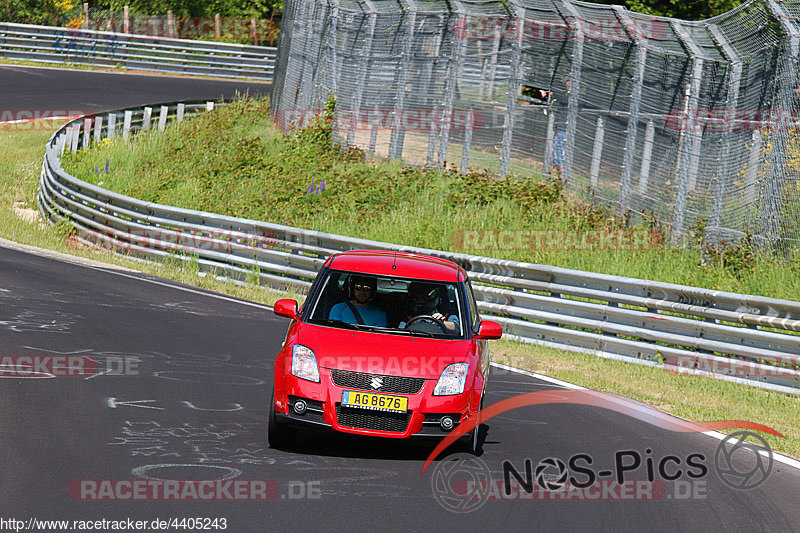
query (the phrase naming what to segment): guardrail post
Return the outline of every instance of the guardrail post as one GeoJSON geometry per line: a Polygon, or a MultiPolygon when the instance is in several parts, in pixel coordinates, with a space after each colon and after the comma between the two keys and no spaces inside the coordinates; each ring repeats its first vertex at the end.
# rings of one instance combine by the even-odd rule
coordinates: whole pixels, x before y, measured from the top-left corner
{"type": "Polygon", "coordinates": [[[760,129],[755,129],[752,134],[751,147],[748,162],[748,171],[744,194],[744,201],[746,206],[754,205],[756,200],[756,194],[758,187],[758,177],[759,167],[762,145],[762,135],[760,129]]]}
{"type": "Polygon", "coordinates": [[[470,154],[473,129],[474,125],[474,109],[468,109],[467,113],[464,137],[464,143],[462,149],[462,153],[460,171],[462,174],[466,174],[470,168],[468,166],[470,154]]]}
{"type": "Polygon", "coordinates": [[[80,125],[77,125],[72,128],[71,148],[71,152],[75,153],[78,149],[80,133],[80,125]]]}
{"type": "Polygon", "coordinates": [[[161,106],[160,111],[158,123],[158,131],[165,131],[167,121],[168,111],[168,106],[161,106]]]}
{"type": "Polygon", "coordinates": [[[520,63],[521,59],[522,37],[524,33],[525,17],[525,8],[512,3],[516,19],[516,33],[512,45],[511,70],[507,86],[507,93],[500,161],[498,175],[505,176],[509,170],[511,147],[513,140],[514,123],[517,95],[519,89],[520,63]]]}
{"type": "Polygon", "coordinates": [[[123,131],[123,139],[127,142],[130,137],[130,133],[132,117],[132,110],[126,110],[124,114],[123,131]]]}
{"type": "Polygon", "coordinates": [[[180,102],[177,106],[177,116],[176,118],[177,122],[182,122],[184,119],[185,108],[185,104],[181,103],[180,102]]]}
{"type": "Polygon", "coordinates": [[[407,6],[405,39],[403,46],[400,69],[397,74],[397,92],[392,124],[391,136],[388,157],[392,159],[399,159],[402,155],[405,131],[403,125],[403,115],[407,115],[405,103],[409,67],[411,59],[411,48],[414,41],[414,31],[416,23],[417,6],[414,0],[403,0],[407,6]]]}
{"type": "MultiPolygon", "coordinates": [[[[454,34],[457,42],[453,44],[451,55],[448,62],[448,75],[446,81],[445,95],[441,117],[441,125],[439,133],[439,141],[437,165],[441,167],[445,166],[447,157],[450,130],[453,124],[453,114],[455,93],[457,85],[460,80],[463,69],[463,62],[466,39],[454,34]]],[[[450,1],[455,7],[458,14],[466,21],[466,12],[464,6],[457,0],[450,1]]]]}
{"type": "Polygon", "coordinates": [[[602,117],[598,117],[596,125],[596,129],[590,171],[590,187],[594,190],[597,186],[600,167],[602,156],[604,137],[604,122],[602,117]]]}
{"type": "Polygon", "coordinates": [[[692,174],[695,156],[702,140],[698,134],[697,115],[697,110],[704,66],[703,52],[690,36],[678,22],[671,22],[672,28],[685,47],[691,59],[692,68],[691,78],[687,87],[681,136],[683,141],[680,148],[678,169],[679,175],[673,217],[671,236],[671,243],[677,246],[681,241],[683,236],[685,224],[685,212],[688,193],[691,189],[693,180],[692,174]]]}
{"type": "Polygon", "coordinates": [[[152,107],[144,107],[142,123],[141,129],[146,131],[150,129],[152,113],[152,107]]]}
{"type": "Polygon", "coordinates": [[[725,123],[722,153],[719,172],[715,173],[711,213],[704,237],[707,241],[717,243],[721,237],[721,219],[723,207],[726,181],[728,183],[731,164],[731,146],[736,129],[735,124],[737,104],[738,103],[742,69],[742,63],[737,53],[716,25],[710,24],[708,29],[730,63],[727,98],[725,123]]]}
{"type": "Polygon", "coordinates": [[[630,207],[630,189],[638,131],[639,112],[647,53],[646,41],[638,37],[638,31],[633,22],[627,15],[623,7],[614,5],[613,9],[629,36],[634,42],[637,50],[636,63],[636,68],[633,80],[633,88],[630,100],[628,125],[625,146],[619,198],[619,212],[626,212],[630,207]]]}
{"type": "Polygon", "coordinates": [[[102,134],[103,120],[102,116],[98,116],[95,118],[94,137],[94,142],[99,143],[102,138],[102,134]]]}
{"type": "Polygon", "coordinates": [[[651,164],[652,152],[654,144],[654,123],[650,119],[647,123],[644,142],[639,181],[638,188],[639,195],[644,195],[647,193],[650,169],[651,164]]]}
{"type": "Polygon", "coordinates": [[[106,130],[106,136],[109,140],[114,138],[115,136],[116,117],[116,113],[108,113],[108,124],[106,130]]]}
{"type": "Polygon", "coordinates": [[[585,36],[580,15],[569,0],[562,0],[562,4],[571,17],[570,24],[574,38],[569,80],[567,114],[566,137],[562,177],[562,181],[568,184],[571,180],[573,168],[578,109],[580,104],[580,87],[583,57],[583,47],[585,36]]]}
{"type": "Polygon", "coordinates": [[[92,118],[85,118],[83,122],[83,138],[82,147],[84,150],[88,148],[90,143],[92,131],[92,118]]]}

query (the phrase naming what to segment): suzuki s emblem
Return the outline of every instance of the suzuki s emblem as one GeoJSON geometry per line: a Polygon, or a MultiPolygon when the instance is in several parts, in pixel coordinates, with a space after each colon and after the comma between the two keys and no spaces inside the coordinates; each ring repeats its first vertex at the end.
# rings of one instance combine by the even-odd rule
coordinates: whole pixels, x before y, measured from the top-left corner
{"type": "Polygon", "coordinates": [[[371,385],[373,389],[378,389],[383,386],[383,379],[380,377],[373,377],[371,380],[371,385]]]}

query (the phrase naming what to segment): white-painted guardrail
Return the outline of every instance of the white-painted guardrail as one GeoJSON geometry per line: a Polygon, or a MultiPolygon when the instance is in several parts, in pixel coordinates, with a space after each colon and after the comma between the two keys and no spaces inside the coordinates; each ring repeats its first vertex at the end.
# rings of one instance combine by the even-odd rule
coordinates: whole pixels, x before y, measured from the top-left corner
{"type": "Polygon", "coordinates": [[[92,30],[16,24],[0,22],[0,57],[21,60],[49,63],[77,63],[97,66],[195,75],[272,80],[277,48],[226,43],[144,36],[92,30]]]}

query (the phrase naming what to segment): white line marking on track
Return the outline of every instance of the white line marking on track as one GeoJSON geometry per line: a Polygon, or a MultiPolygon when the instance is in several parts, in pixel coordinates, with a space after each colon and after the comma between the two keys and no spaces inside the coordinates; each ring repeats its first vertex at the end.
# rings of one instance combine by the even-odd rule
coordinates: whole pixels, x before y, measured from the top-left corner
{"type": "MultiPolygon", "coordinates": [[[[589,389],[554,378],[535,373],[498,363],[492,362],[491,365],[505,370],[525,375],[557,385],[568,389],[577,390],[589,390],[589,389]]],[[[800,470],[800,461],[791,457],[784,455],[772,450],[774,460],[794,468],[800,470]]],[[[702,434],[721,441],[725,439],[727,435],[717,431],[707,431],[702,434]]],[[[767,452],[762,450],[760,455],[767,456],[767,452]]]]}

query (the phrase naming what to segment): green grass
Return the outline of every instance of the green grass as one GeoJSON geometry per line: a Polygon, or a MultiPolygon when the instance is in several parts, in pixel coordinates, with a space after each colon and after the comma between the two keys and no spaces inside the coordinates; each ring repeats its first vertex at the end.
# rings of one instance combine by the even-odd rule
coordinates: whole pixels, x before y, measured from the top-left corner
{"type": "MultiPolygon", "coordinates": [[[[396,163],[359,162],[359,153],[343,155],[325,150],[311,142],[297,143],[282,136],[270,123],[264,102],[249,102],[169,129],[168,133],[141,135],[128,145],[116,142],[106,149],[96,149],[64,163],[69,171],[106,187],[153,200],[362,237],[447,249],[449,231],[466,227],[539,227],[546,222],[565,229],[614,222],[560,194],[552,199],[553,188],[500,182],[484,183],[480,176],[467,179],[448,173],[404,169],[396,163]],[[313,175],[316,184],[325,176],[327,190],[316,197],[305,193],[313,175]],[[110,173],[93,174],[94,167],[102,168],[109,157],[110,173]],[[527,205],[520,198],[536,199],[527,205]],[[492,194],[503,198],[488,202],[492,194]]],[[[767,438],[774,449],[800,458],[800,398],[699,377],[675,375],[658,369],[507,341],[493,343],[493,359],[595,389],[623,395],[671,413],[697,421],[740,419],[764,423],[785,434],[787,439],[767,438]]],[[[124,266],[267,304],[282,296],[259,287],[244,287],[197,276],[191,268],[182,270],[176,260],[163,266],[143,265],[103,251],[84,248],[60,229],[20,220],[11,207],[16,203],[35,209],[34,197],[44,144],[50,131],[0,130],[0,235],[12,240],[124,266]]],[[[728,289],[759,286],[757,282],[735,276],[719,267],[697,268],[698,253],[687,252],[678,271],[636,264],[636,258],[619,254],[618,264],[627,266],[627,274],[699,285],[704,280],[727,284],[728,289]]],[[[593,259],[589,253],[538,252],[541,263],[560,256],[565,266],[612,272],[615,267],[593,259]]],[[[772,279],[781,280],[780,295],[792,296],[797,287],[787,280],[791,267],[771,264],[772,279]]],[[[675,266],[682,252],[667,250],[641,258],[651,261],[667,252],[675,266]]]]}
{"type": "Polygon", "coordinates": [[[65,169],[116,191],[150,201],[393,243],[476,254],[562,267],[744,293],[800,300],[800,261],[795,257],[781,264],[766,256],[757,256],[743,268],[717,261],[703,267],[700,249],[676,249],[664,244],[648,250],[563,250],[551,245],[510,249],[464,247],[457,237],[464,230],[484,229],[630,231],[622,219],[536,179],[494,179],[489,172],[468,175],[404,167],[395,162],[365,160],[359,151],[344,154],[330,149],[323,133],[306,131],[299,140],[284,136],[270,121],[265,100],[247,100],[170,128],[166,133],[154,132],[138,136],[129,145],[119,139],[108,148],[97,148],[65,158],[65,169]],[[306,194],[312,182],[317,187],[324,179],[326,190],[318,195],[306,194]],[[93,175],[94,168],[102,169],[109,158],[111,174],[93,175]]]}

